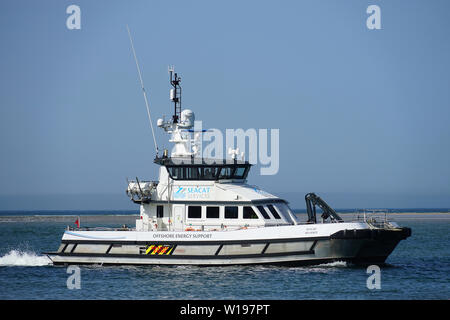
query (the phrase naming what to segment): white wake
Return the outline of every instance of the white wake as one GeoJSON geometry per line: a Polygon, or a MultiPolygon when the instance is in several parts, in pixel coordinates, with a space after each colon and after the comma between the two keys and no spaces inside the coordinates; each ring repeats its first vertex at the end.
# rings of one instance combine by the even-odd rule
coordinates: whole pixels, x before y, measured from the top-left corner
{"type": "Polygon", "coordinates": [[[38,255],[33,252],[26,252],[18,250],[10,250],[8,253],[0,257],[0,266],[44,266],[52,264],[51,260],[46,256],[38,255]]]}
{"type": "Polygon", "coordinates": [[[347,262],[343,261],[336,261],[334,262],[326,263],[318,265],[317,267],[346,267],[348,266],[347,262]]]}

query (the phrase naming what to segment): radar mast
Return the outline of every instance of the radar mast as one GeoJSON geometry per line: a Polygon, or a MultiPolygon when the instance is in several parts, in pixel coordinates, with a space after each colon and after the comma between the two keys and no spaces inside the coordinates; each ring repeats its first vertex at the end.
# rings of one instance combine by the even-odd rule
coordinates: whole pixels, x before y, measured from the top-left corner
{"type": "Polygon", "coordinates": [[[177,73],[174,72],[174,67],[172,66],[168,69],[170,77],[170,82],[173,87],[174,88],[170,90],[170,98],[171,100],[174,104],[174,108],[173,123],[178,123],[181,117],[181,94],[182,90],[180,85],[181,79],[181,77],[178,77],[177,73]]]}

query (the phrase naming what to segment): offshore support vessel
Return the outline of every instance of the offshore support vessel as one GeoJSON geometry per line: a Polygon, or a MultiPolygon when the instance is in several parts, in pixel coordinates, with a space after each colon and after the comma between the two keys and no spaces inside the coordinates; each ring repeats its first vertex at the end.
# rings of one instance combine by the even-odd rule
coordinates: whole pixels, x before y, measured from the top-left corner
{"type": "MultiPolygon", "coordinates": [[[[153,162],[159,166],[159,181],[129,181],[126,192],[132,201],[140,206],[140,214],[134,228],[68,228],[64,233],[58,251],[46,253],[54,264],[100,264],[187,265],[276,264],[295,265],[318,264],[336,261],[345,261],[356,264],[366,264],[383,263],[401,240],[411,236],[411,228],[400,227],[394,222],[366,217],[354,221],[346,222],[315,193],[305,195],[307,214],[305,219],[298,219],[289,207],[287,201],[246,182],[251,166],[250,162],[236,159],[237,150],[232,150],[232,159],[206,159],[198,156],[198,147],[192,138],[195,116],[191,110],[181,110],[181,78],[170,68],[170,80],[172,87],[170,97],[174,105],[174,113],[170,120],[159,119],[156,124],[168,134],[174,145],[170,157],[166,149],[162,156],[157,155],[153,162]],[[322,215],[317,217],[317,208],[321,209],[322,215]]],[[[148,107],[144,89],[144,96],[148,107]]]]}

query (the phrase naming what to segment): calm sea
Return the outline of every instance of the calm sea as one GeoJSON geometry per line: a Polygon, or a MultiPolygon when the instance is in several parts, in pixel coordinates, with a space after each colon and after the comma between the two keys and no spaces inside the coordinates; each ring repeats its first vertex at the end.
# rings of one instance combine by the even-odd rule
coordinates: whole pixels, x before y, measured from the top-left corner
{"type": "Polygon", "coordinates": [[[73,216],[81,215],[82,225],[116,227],[125,224],[132,225],[134,212],[118,212],[114,215],[105,215],[105,212],[89,213],[90,218],[82,216],[87,212],[72,212],[5,213],[0,216],[0,299],[227,299],[267,299],[271,300],[326,299],[450,299],[450,214],[399,215],[394,218],[402,225],[412,227],[412,236],[399,244],[387,261],[387,265],[381,267],[381,289],[367,289],[366,281],[369,275],[365,267],[357,267],[341,262],[310,267],[240,266],[218,267],[172,266],[122,267],[80,266],[80,289],[67,289],[67,267],[53,265],[41,252],[57,250],[66,225],[73,225],[73,216]]]}

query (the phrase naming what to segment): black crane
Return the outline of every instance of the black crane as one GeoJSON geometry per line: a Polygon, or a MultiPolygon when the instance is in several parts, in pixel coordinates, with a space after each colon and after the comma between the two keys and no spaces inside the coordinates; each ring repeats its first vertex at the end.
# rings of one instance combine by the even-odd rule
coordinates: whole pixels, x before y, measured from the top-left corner
{"type": "Polygon", "coordinates": [[[323,212],[321,216],[323,220],[330,218],[332,222],[343,222],[343,219],[322,199],[314,193],[309,193],[305,195],[306,206],[308,217],[308,223],[316,223],[316,206],[320,207],[323,212]]]}

